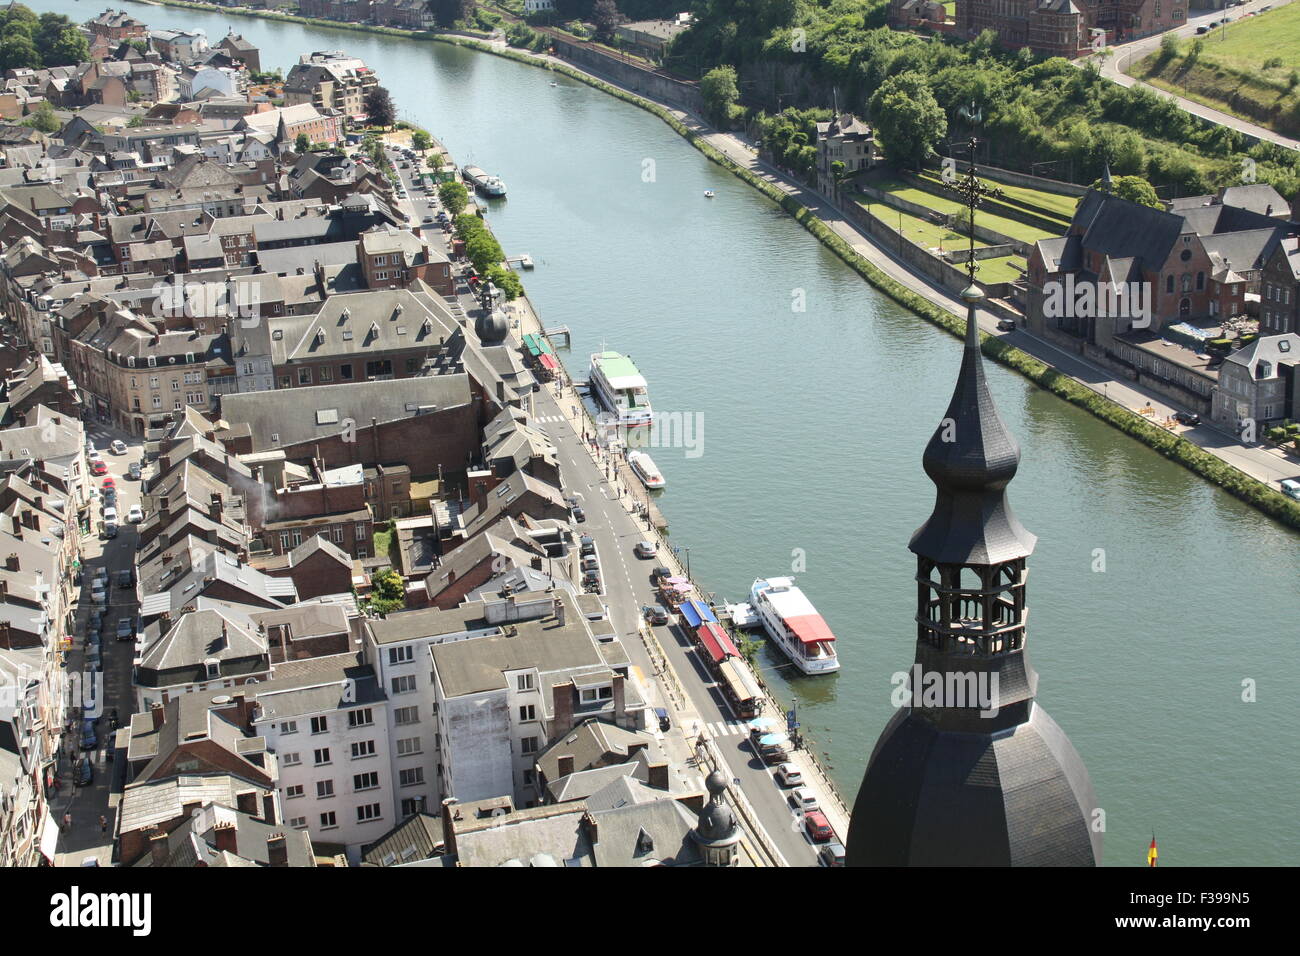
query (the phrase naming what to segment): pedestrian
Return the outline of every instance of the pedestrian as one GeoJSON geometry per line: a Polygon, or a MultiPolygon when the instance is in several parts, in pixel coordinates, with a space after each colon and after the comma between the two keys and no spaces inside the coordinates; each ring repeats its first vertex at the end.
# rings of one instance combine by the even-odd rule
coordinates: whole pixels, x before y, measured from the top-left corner
{"type": "Polygon", "coordinates": [[[105,815],[101,814],[99,819],[101,830],[101,834],[106,834],[108,822],[105,815]]]}
{"type": "Polygon", "coordinates": [[[62,823],[64,831],[66,832],[70,830],[72,823],[72,818],[70,812],[65,812],[63,816],[62,823]]]}

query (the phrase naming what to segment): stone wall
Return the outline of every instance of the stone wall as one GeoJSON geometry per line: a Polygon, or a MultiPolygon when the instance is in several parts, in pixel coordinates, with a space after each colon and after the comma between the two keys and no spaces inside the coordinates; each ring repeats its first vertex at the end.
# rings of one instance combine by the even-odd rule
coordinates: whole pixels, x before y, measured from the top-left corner
{"type": "Polygon", "coordinates": [[[635,63],[622,60],[595,46],[577,41],[563,40],[551,34],[551,39],[557,56],[599,77],[624,88],[674,107],[697,113],[703,113],[703,101],[696,86],[647,69],[635,63]]]}

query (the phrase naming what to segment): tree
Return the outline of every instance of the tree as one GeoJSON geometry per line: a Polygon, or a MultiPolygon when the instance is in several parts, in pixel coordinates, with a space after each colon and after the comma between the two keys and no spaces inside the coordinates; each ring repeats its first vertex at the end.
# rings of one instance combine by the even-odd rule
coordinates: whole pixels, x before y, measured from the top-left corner
{"type": "Polygon", "coordinates": [[[373,575],[372,580],[373,589],[369,601],[370,610],[380,614],[386,614],[404,608],[406,603],[405,585],[401,575],[391,568],[384,568],[373,575]]]}
{"type": "Polygon", "coordinates": [[[710,70],[700,81],[699,87],[706,113],[719,127],[726,128],[730,122],[731,109],[736,103],[739,97],[736,69],[729,65],[723,65],[710,70]]]}
{"type": "Polygon", "coordinates": [[[47,134],[51,134],[58,131],[61,125],[54,112],[53,106],[47,101],[42,101],[31,115],[21,122],[21,124],[47,134]]]}
{"type": "Polygon", "coordinates": [[[426,131],[422,130],[415,130],[411,137],[412,147],[423,155],[432,145],[432,139],[426,131]]]}
{"type": "MultiPolygon", "coordinates": [[[[1139,176],[1129,175],[1113,178],[1111,191],[1114,196],[1154,208],[1163,208],[1163,204],[1159,199],[1155,190],[1148,181],[1139,176]]],[[[1091,188],[1095,190],[1103,190],[1102,180],[1098,179],[1093,183],[1091,188]]]]}
{"type": "Polygon", "coordinates": [[[922,76],[916,73],[904,73],[887,78],[870,100],[870,109],[878,140],[884,148],[888,161],[895,166],[920,168],[927,157],[933,153],[935,144],[943,140],[947,132],[947,119],[922,76]]]}
{"type": "Polygon", "coordinates": [[[518,274],[500,264],[494,264],[489,267],[485,274],[487,278],[503,295],[506,301],[512,301],[523,294],[522,283],[518,274]]]}
{"type": "Polygon", "coordinates": [[[592,22],[594,23],[598,37],[607,40],[613,37],[616,28],[625,19],[619,11],[614,0],[595,0],[591,13],[592,22]]]}
{"type": "Polygon", "coordinates": [[[294,149],[295,153],[302,155],[309,151],[311,147],[311,140],[307,133],[301,131],[296,137],[294,149]]]}
{"type": "Polygon", "coordinates": [[[363,103],[363,107],[368,115],[370,124],[382,127],[391,127],[395,120],[395,110],[391,96],[386,88],[381,86],[375,86],[366,93],[363,103]]]}
{"type": "Polygon", "coordinates": [[[44,67],[74,65],[85,62],[91,58],[87,39],[75,28],[70,26],[64,28],[53,40],[48,47],[41,46],[44,67]]]}
{"type": "Polygon", "coordinates": [[[434,14],[435,22],[440,27],[451,27],[458,21],[470,20],[475,6],[473,0],[429,0],[426,6],[434,14]]]}
{"type": "Polygon", "coordinates": [[[19,28],[10,28],[13,32],[6,32],[0,43],[0,71],[13,69],[40,68],[42,64],[41,58],[35,42],[19,28]]]}
{"type": "Polygon", "coordinates": [[[439,188],[439,197],[443,205],[452,216],[458,216],[464,211],[468,203],[468,189],[461,183],[452,181],[442,183],[439,188]]]}

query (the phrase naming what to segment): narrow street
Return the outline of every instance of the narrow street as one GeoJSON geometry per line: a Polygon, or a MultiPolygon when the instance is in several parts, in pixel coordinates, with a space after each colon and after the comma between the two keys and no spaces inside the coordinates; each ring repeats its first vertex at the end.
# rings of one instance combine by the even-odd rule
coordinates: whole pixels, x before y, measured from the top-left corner
{"type": "MultiPolygon", "coordinates": [[[[85,866],[92,857],[98,866],[110,866],[117,808],[125,781],[125,766],[111,760],[113,734],[110,716],[116,708],[120,727],[128,726],[133,709],[132,676],[135,641],[117,639],[118,620],[137,616],[136,587],[119,587],[118,572],[131,569],[133,583],[137,539],[136,526],[125,520],[130,508],[140,503],[142,482],[127,478],[129,462],[142,460],[142,439],[103,424],[87,422],[87,434],[101,454],[109,474],[91,478],[101,497],[94,502],[92,531],[83,538],[82,585],[68,665],[69,672],[83,675],[83,684],[90,682],[91,674],[84,669],[89,623],[94,609],[89,585],[100,568],[108,572],[107,600],[100,632],[103,672],[95,674],[97,710],[95,748],[82,751],[80,720],[65,737],[59,765],[60,791],[50,810],[57,821],[71,815],[71,828],[60,834],[55,866],[85,866]],[[117,492],[116,508],[121,522],[117,536],[109,540],[102,536],[102,487],[106,478],[113,477],[117,492]],[[76,787],[81,760],[89,761],[93,769],[93,783],[85,787],[76,787]],[[126,454],[114,455],[108,448],[116,438],[127,445],[126,454]]],[[[80,706],[83,701],[70,699],[69,706],[80,706]]]]}

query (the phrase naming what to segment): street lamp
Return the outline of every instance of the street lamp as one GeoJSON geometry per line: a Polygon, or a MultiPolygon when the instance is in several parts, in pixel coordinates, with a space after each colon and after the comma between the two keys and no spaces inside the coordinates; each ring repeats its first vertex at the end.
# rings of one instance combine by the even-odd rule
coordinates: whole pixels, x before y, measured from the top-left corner
{"type": "Polygon", "coordinates": [[[685,546],[673,546],[672,549],[675,555],[683,551],[686,553],[686,571],[688,579],[690,578],[690,548],[685,546]]]}

